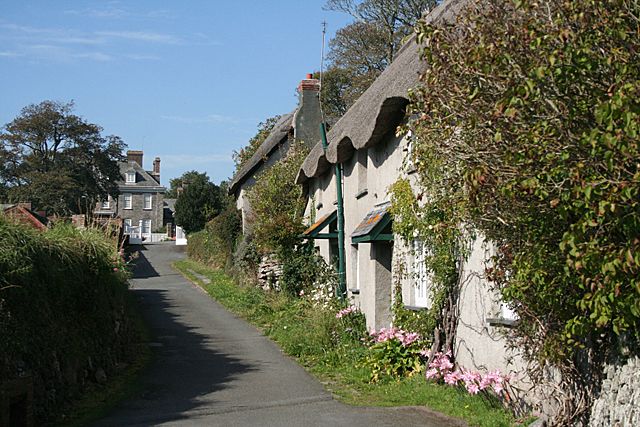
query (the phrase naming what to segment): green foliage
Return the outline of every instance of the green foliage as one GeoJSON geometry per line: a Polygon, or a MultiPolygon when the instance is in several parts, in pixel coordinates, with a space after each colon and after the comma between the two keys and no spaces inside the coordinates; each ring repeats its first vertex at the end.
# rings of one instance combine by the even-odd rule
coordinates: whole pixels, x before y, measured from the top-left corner
{"type": "Polygon", "coordinates": [[[235,170],[239,171],[244,165],[255,153],[260,146],[268,136],[281,117],[280,114],[272,117],[267,118],[264,122],[260,122],[257,127],[258,129],[257,133],[250,139],[247,145],[239,151],[234,150],[232,157],[235,163],[235,170]]]}
{"type": "Polygon", "coordinates": [[[335,271],[325,263],[324,259],[316,252],[312,242],[306,242],[293,248],[288,248],[284,249],[278,254],[278,258],[282,261],[282,275],[280,279],[280,286],[282,290],[293,295],[299,295],[301,291],[307,293],[319,283],[322,283],[335,281],[335,271]]]}
{"type": "Polygon", "coordinates": [[[49,214],[67,215],[71,213],[90,213],[97,202],[106,199],[107,195],[115,196],[118,192],[117,181],[121,179],[118,164],[125,146],[121,139],[115,136],[102,136],[102,127],[88,122],[72,113],[74,104],[49,101],[24,107],[19,116],[5,126],[0,135],[1,146],[0,151],[0,186],[10,201],[31,201],[34,209],[44,210],[49,214]]]}
{"type": "Polygon", "coordinates": [[[205,228],[198,232],[192,233],[189,237],[189,244],[187,248],[188,257],[214,267],[227,269],[231,263],[237,240],[241,233],[242,224],[240,212],[231,203],[226,209],[206,224],[205,228]]]}
{"type": "Polygon", "coordinates": [[[418,331],[427,336],[432,336],[436,330],[440,340],[444,337],[437,350],[450,351],[453,344],[453,332],[457,321],[452,315],[452,306],[458,293],[459,279],[458,265],[462,258],[466,256],[466,248],[468,237],[460,228],[459,223],[461,216],[461,202],[453,199],[445,186],[448,180],[443,170],[431,162],[422,169],[425,177],[421,183],[421,187],[428,196],[428,201],[419,204],[408,180],[400,179],[390,187],[392,206],[390,211],[394,218],[393,231],[403,238],[405,242],[410,243],[417,239],[429,250],[424,252],[423,262],[431,277],[430,292],[431,304],[427,312],[416,314],[403,308],[400,289],[396,289],[396,300],[393,308],[396,320],[401,327],[413,326],[410,330],[418,331]]]}
{"type": "Polygon", "coordinates": [[[398,339],[393,339],[380,342],[375,342],[369,349],[369,353],[365,363],[371,370],[371,379],[374,383],[380,381],[384,376],[395,378],[409,375],[409,376],[420,373],[424,371],[424,361],[421,357],[420,352],[422,348],[419,344],[415,343],[409,346],[404,346],[398,339]]]}
{"type": "Polygon", "coordinates": [[[252,211],[253,234],[257,248],[264,253],[273,252],[277,253],[294,247],[300,240],[299,236],[305,229],[303,221],[305,203],[301,187],[295,183],[296,176],[308,152],[304,143],[292,143],[287,155],[257,177],[257,183],[248,191],[248,198],[252,211]]]}
{"type": "Polygon", "coordinates": [[[184,173],[183,177],[188,177],[182,180],[186,183],[175,204],[175,218],[176,224],[183,227],[185,232],[189,234],[203,229],[206,223],[221,212],[226,201],[226,194],[223,193],[220,187],[210,182],[206,173],[201,173],[194,171],[184,173]]]}
{"type": "Polygon", "coordinates": [[[108,376],[113,373],[118,363],[129,360],[132,342],[138,339],[131,317],[128,295],[127,275],[121,255],[115,251],[116,243],[108,240],[96,230],[79,230],[62,225],[45,232],[40,232],[9,222],[0,216],[0,337],[0,381],[4,382],[26,375],[33,377],[36,418],[38,424],[45,424],[69,399],[79,396],[94,380],[97,369],[103,369],[108,376]]]}
{"type": "MultiPolygon", "coordinates": [[[[564,381],[584,381],[583,369],[595,369],[620,334],[638,335],[640,323],[640,233],[640,181],[638,131],[640,127],[639,24],[640,3],[615,0],[570,2],[489,0],[466,14],[454,29],[419,25],[418,38],[423,44],[427,69],[414,96],[410,112],[416,115],[414,157],[427,204],[434,215],[443,215],[444,224],[468,223],[494,243],[498,250],[489,274],[520,318],[516,334],[519,348],[532,360],[561,367],[564,381]],[[577,363],[577,350],[583,348],[585,359],[577,363]]],[[[583,389],[585,401],[589,402],[589,390],[583,389]]],[[[582,397],[574,396],[573,402],[582,401],[582,397]]]]}

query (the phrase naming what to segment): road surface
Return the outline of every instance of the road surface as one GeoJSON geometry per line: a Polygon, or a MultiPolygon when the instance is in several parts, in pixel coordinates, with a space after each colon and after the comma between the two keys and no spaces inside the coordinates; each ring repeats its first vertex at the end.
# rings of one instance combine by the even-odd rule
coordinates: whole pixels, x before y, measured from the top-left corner
{"type": "Polygon", "coordinates": [[[141,393],[120,404],[108,417],[96,422],[96,426],[390,426],[459,426],[463,424],[422,408],[387,408],[351,407],[334,400],[321,384],[254,327],[229,312],[170,267],[172,262],[183,257],[183,252],[175,244],[148,244],[141,248],[131,287],[151,332],[154,358],[141,377],[141,393]]]}

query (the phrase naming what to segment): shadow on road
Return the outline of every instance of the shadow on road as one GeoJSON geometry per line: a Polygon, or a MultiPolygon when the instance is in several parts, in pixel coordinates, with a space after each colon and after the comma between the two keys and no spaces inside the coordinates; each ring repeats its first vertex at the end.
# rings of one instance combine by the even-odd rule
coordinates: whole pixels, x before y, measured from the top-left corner
{"type": "MultiPolygon", "coordinates": [[[[180,294],[173,290],[161,289],[162,282],[171,280],[164,277],[158,277],[148,282],[154,289],[136,288],[132,289],[142,315],[151,333],[149,345],[154,353],[150,366],[142,373],[140,380],[140,392],[119,405],[110,416],[97,422],[95,426],[134,425],[153,425],[167,421],[177,421],[188,418],[187,412],[197,412],[199,407],[216,403],[212,394],[227,387],[238,377],[257,368],[226,354],[215,347],[216,335],[210,332],[206,334],[202,326],[189,326],[189,324],[202,325],[199,319],[193,319],[194,314],[177,301],[180,294]]],[[[159,275],[144,255],[144,249],[136,264],[135,278],[157,277],[159,275]]]]}

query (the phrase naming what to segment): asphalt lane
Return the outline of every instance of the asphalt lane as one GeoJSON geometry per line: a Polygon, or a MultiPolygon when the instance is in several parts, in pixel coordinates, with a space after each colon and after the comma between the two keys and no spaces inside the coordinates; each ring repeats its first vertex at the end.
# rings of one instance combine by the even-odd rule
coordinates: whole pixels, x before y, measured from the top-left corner
{"type": "Polygon", "coordinates": [[[153,361],[141,378],[141,393],[120,404],[108,417],[97,422],[95,426],[398,426],[459,426],[463,424],[422,408],[413,407],[395,408],[351,407],[334,400],[321,384],[254,327],[230,313],[201,290],[171,268],[171,263],[185,256],[180,247],[165,243],[142,246],[136,265],[132,288],[153,337],[150,345],[154,351],[153,361]]]}

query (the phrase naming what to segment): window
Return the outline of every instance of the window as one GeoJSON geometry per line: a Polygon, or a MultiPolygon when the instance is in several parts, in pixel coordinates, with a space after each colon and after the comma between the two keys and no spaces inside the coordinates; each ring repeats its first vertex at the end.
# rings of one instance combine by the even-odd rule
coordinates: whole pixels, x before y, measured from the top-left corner
{"type": "Polygon", "coordinates": [[[413,266],[414,296],[414,305],[417,307],[427,307],[428,303],[427,294],[427,287],[429,283],[429,276],[425,265],[425,261],[427,248],[420,239],[415,239],[413,243],[414,256],[413,257],[413,266]]]}
{"type": "Polygon", "coordinates": [[[145,235],[151,234],[151,221],[150,219],[146,219],[142,221],[142,234],[145,235]]]}
{"type": "Polygon", "coordinates": [[[126,194],[123,194],[124,209],[132,209],[132,194],[128,193],[124,193],[126,194]]]}
{"type": "Polygon", "coordinates": [[[131,230],[132,224],[132,220],[129,218],[125,219],[124,218],[124,223],[125,233],[129,233],[131,230]]]}
{"type": "Polygon", "coordinates": [[[144,194],[144,208],[145,210],[149,210],[152,209],[152,195],[150,194],[144,194]]]}
{"type": "Polygon", "coordinates": [[[367,179],[368,157],[368,150],[365,148],[357,151],[357,161],[356,165],[357,175],[357,180],[358,184],[356,198],[360,198],[367,194],[367,179]]]}
{"type": "Polygon", "coordinates": [[[135,183],[136,181],[136,172],[134,171],[128,171],[126,174],[126,183],[135,183]]]}
{"type": "Polygon", "coordinates": [[[351,276],[350,280],[352,285],[349,290],[353,294],[359,294],[360,288],[360,276],[358,254],[358,244],[352,244],[350,249],[351,265],[351,276]]]}
{"type": "Polygon", "coordinates": [[[110,199],[108,199],[101,202],[101,208],[104,209],[109,209],[110,207],[110,199]]]}

